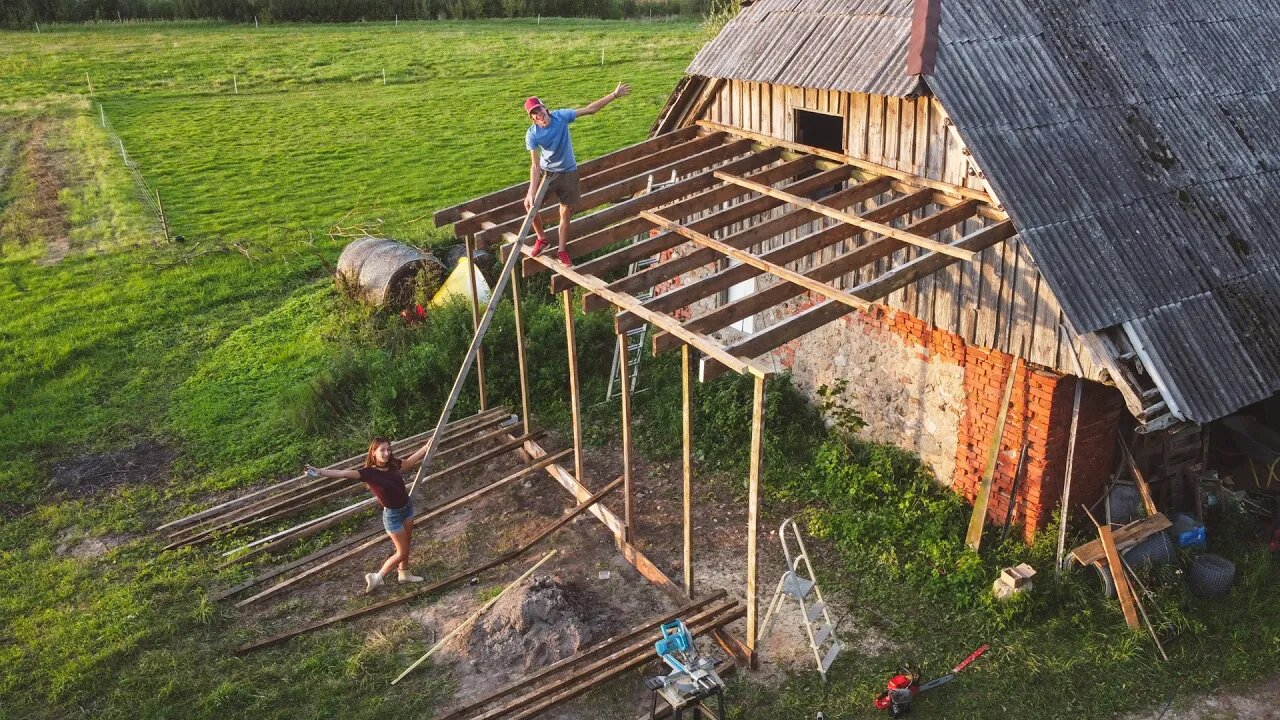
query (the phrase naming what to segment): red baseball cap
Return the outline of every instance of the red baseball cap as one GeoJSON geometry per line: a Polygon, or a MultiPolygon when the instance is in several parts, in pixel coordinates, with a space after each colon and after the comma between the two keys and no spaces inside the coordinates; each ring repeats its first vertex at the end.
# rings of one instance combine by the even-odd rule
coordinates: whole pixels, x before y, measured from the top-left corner
{"type": "Polygon", "coordinates": [[[527,99],[524,104],[525,113],[529,113],[539,107],[544,107],[544,105],[538,97],[534,96],[527,99]]]}

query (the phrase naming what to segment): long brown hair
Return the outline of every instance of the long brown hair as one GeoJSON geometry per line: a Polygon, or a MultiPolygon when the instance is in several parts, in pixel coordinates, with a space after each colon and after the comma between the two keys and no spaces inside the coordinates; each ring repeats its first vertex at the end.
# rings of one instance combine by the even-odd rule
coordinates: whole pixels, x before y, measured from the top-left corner
{"type": "MultiPolygon", "coordinates": [[[[363,467],[378,467],[375,456],[375,452],[378,446],[385,443],[391,450],[391,440],[381,437],[374,437],[370,443],[366,455],[363,467]]],[[[401,462],[392,452],[388,460],[386,467],[389,469],[399,469],[401,462]]]]}

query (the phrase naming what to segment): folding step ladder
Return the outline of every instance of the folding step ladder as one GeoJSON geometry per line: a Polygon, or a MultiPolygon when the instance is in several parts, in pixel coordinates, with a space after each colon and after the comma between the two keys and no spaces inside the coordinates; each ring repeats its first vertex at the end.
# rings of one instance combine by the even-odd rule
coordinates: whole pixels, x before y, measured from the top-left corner
{"type": "Polygon", "coordinates": [[[798,601],[809,642],[823,680],[825,681],[827,672],[843,648],[834,631],[834,625],[821,592],[798,526],[793,518],[788,518],[780,524],[778,533],[786,560],[787,568],[779,582],[762,623],[761,642],[767,636],[785,597],[792,597],[798,601]],[[797,551],[791,547],[793,542],[797,551]]]}
{"type": "MultiPolygon", "coordinates": [[[[626,331],[624,344],[628,363],[631,391],[635,393],[649,327],[647,323],[626,331]]],[[[615,344],[610,375],[606,391],[605,402],[609,402],[616,396],[620,378],[621,349],[615,344]]],[[[647,269],[658,262],[658,257],[650,256],[629,264],[628,276],[647,269]]],[[[653,176],[649,176],[646,188],[642,194],[647,194],[677,181],[677,175],[673,169],[670,181],[655,182],[653,176]]],[[[654,292],[651,287],[633,296],[642,303],[652,298],[654,292]]],[[[632,244],[646,239],[650,236],[646,233],[632,237],[632,244]]]]}

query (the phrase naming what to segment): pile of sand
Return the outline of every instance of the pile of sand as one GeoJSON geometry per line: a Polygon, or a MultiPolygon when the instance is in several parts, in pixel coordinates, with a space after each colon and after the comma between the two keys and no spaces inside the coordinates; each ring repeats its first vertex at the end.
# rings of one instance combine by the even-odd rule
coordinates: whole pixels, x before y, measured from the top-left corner
{"type": "Polygon", "coordinates": [[[591,643],[593,632],[560,581],[548,576],[536,576],[533,580],[502,597],[472,628],[454,641],[452,650],[475,668],[489,672],[505,670],[517,673],[526,673],[543,667],[574,654],[591,643]]]}

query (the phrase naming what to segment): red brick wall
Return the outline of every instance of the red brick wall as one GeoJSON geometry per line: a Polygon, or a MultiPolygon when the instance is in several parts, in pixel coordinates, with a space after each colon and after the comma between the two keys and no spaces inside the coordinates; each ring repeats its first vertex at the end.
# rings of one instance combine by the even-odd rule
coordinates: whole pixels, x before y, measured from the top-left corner
{"type": "MultiPolygon", "coordinates": [[[[987,511],[989,523],[1004,524],[1018,456],[1024,437],[1029,441],[1026,471],[1019,486],[1012,522],[1024,524],[1026,539],[1048,526],[1059,502],[1065,470],[1076,379],[1019,362],[987,511]]],[[[879,307],[860,317],[863,322],[886,328],[920,348],[921,359],[960,365],[964,367],[965,407],[959,430],[954,478],[941,478],[972,503],[983,473],[1013,356],[1001,352],[967,345],[960,336],[933,328],[908,313],[879,307]]],[[[1070,503],[1075,510],[1098,499],[1116,462],[1116,428],[1124,414],[1123,400],[1116,389],[1084,380],[1070,503]]]]}

